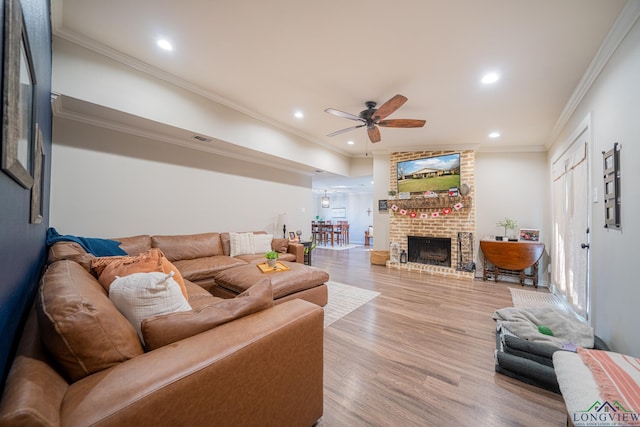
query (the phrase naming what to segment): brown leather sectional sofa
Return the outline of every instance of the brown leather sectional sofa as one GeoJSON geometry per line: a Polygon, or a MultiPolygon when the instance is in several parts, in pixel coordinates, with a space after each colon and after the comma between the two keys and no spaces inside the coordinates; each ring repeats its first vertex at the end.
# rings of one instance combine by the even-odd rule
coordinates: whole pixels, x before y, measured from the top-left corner
{"type": "MultiPolygon", "coordinates": [[[[230,232],[217,233],[213,232],[200,234],[160,236],[141,235],[113,239],[121,242],[120,247],[130,255],[137,255],[152,248],[160,248],[164,254],[178,269],[184,278],[202,287],[213,295],[228,298],[236,296],[240,292],[219,286],[216,275],[234,268],[255,264],[265,261],[264,254],[250,254],[230,256],[230,232]]],[[[327,291],[325,282],[330,278],[324,271],[314,268],[308,268],[304,269],[315,274],[303,276],[298,271],[287,276],[287,283],[282,284],[288,291],[282,295],[276,288],[275,303],[291,299],[300,298],[324,306],[327,301],[327,291]],[[289,286],[293,280],[295,286],[289,286]]],[[[86,252],[77,242],[56,242],[49,250],[48,263],[64,259],[71,259],[90,269],[91,261],[96,257],[86,252]]],[[[273,239],[272,249],[279,252],[279,261],[304,264],[304,246],[298,243],[293,243],[285,239],[273,239]]],[[[264,234],[264,232],[254,232],[254,234],[264,234]]]]}
{"type": "MultiPolygon", "coordinates": [[[[159,315],[143,321],[143,330],[156,335],[157,340],[146,339],[143,345],[132,326],[111,302],[106,291],[91,272],[91,256],[75,243],[59,242],[50,248],[47,269],[6,383],[0,407],[0,426],[171,426],[180,425],[203,426],[312,426],[323,414],[323,310],[319,305],[297,298],[283,298],[274,305],[274,289],[267,274],[235,298],[219,298],[208,292],[218,286],[212,278],[216,272],[261,261],[263,256],[231,257],[225,253],[224,232],[191,236],[138,236],[120,239],[122,248],[129,254],[141,253],[151,247],[159,247],[183,276],[192,311],[159,315]]],[[[292,262],[305,270],[301,277],[327,280],[315,268],[292,262]]],[[[299,245],[289,245],[284,255],[300,260],[299,245]]],[[[324,290],[326,304],[326,285],[313,286],[324,290]]],[[[322,298],[319,292],[306,299],[322,298]]]]}

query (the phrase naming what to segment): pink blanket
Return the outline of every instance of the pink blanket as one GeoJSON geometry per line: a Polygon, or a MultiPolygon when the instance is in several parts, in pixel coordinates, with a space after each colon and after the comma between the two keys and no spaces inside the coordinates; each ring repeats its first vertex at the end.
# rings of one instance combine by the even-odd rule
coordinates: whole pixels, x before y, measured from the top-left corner
{"type": "MultiPolygon", "coordinates": [[[[613,405],[617,406],[625,412],[631,412],[640,413],[640,359],[618,353],[598,350],[579,348],[578,353],[591,372],[599,388],[602,399],[613,405]]],[[[639,425],[637,421],[630,425],[639,425]]]]}

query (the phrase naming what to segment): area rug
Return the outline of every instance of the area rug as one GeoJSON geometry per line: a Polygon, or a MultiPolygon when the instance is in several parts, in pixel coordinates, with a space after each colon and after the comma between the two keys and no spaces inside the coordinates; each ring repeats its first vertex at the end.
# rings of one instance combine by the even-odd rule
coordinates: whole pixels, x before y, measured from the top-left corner
{"type": "Polygon", "coordinates": [[[567,311],[567,308],[563,301],[557,296],[553,294],[544,292],[530,291],[514,288],[509,288],[511,294],[513,306],[517,308],[535,308],[552,307],[567,311]]]}
{"type": "Polygon", "coordinates": [[[317,245],[316,248],[317,249],[340,250],[342,250],[351,249],[359,246],[361,245],[348,244],[350,245],[338,245],[336,244],[335,246],[327,245],[328,246],[322,245],[317,245]]]}
{"type": "Polygon", "coordinates": [[[324,326],[325,328],[378,296],[381,293],[356,287],[333,281],[327,282],[328,294],[328,302],[324,307],[324,326]]]}

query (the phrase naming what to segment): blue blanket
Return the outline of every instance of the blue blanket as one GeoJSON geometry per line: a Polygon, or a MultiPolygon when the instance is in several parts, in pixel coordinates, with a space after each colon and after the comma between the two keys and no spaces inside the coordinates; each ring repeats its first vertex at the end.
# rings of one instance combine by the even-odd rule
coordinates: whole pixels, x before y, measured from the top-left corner
{"type": "Polygon", "coordinates": [[[78,243],[84,250],[98,257],[107,256],[127,255],[127,253],[119,247],[120,242],[108,239],[92,238],[81,237],[70,235],[60,235],[55,228],[50,228],[47,230],[46,243],[48,247],[59,241],[70,241],[78,243]]]}

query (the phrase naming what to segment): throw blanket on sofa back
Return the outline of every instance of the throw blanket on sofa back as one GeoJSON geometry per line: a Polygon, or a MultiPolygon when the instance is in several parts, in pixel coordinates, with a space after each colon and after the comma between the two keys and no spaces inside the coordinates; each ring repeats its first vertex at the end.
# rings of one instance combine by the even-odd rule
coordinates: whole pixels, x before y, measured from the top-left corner
{"type": "Polygon", "coordinates": [[[60,235],[55,228],[50,228],[47,230],[46,245],[50,246],[59,241],[69,241],[77,243],[87,252],[92,254],[97,257],[127,255],[127,253],[119,247],[121,242],[107,239],[95,238],[89,238],[70,235],[60,235]]]}

